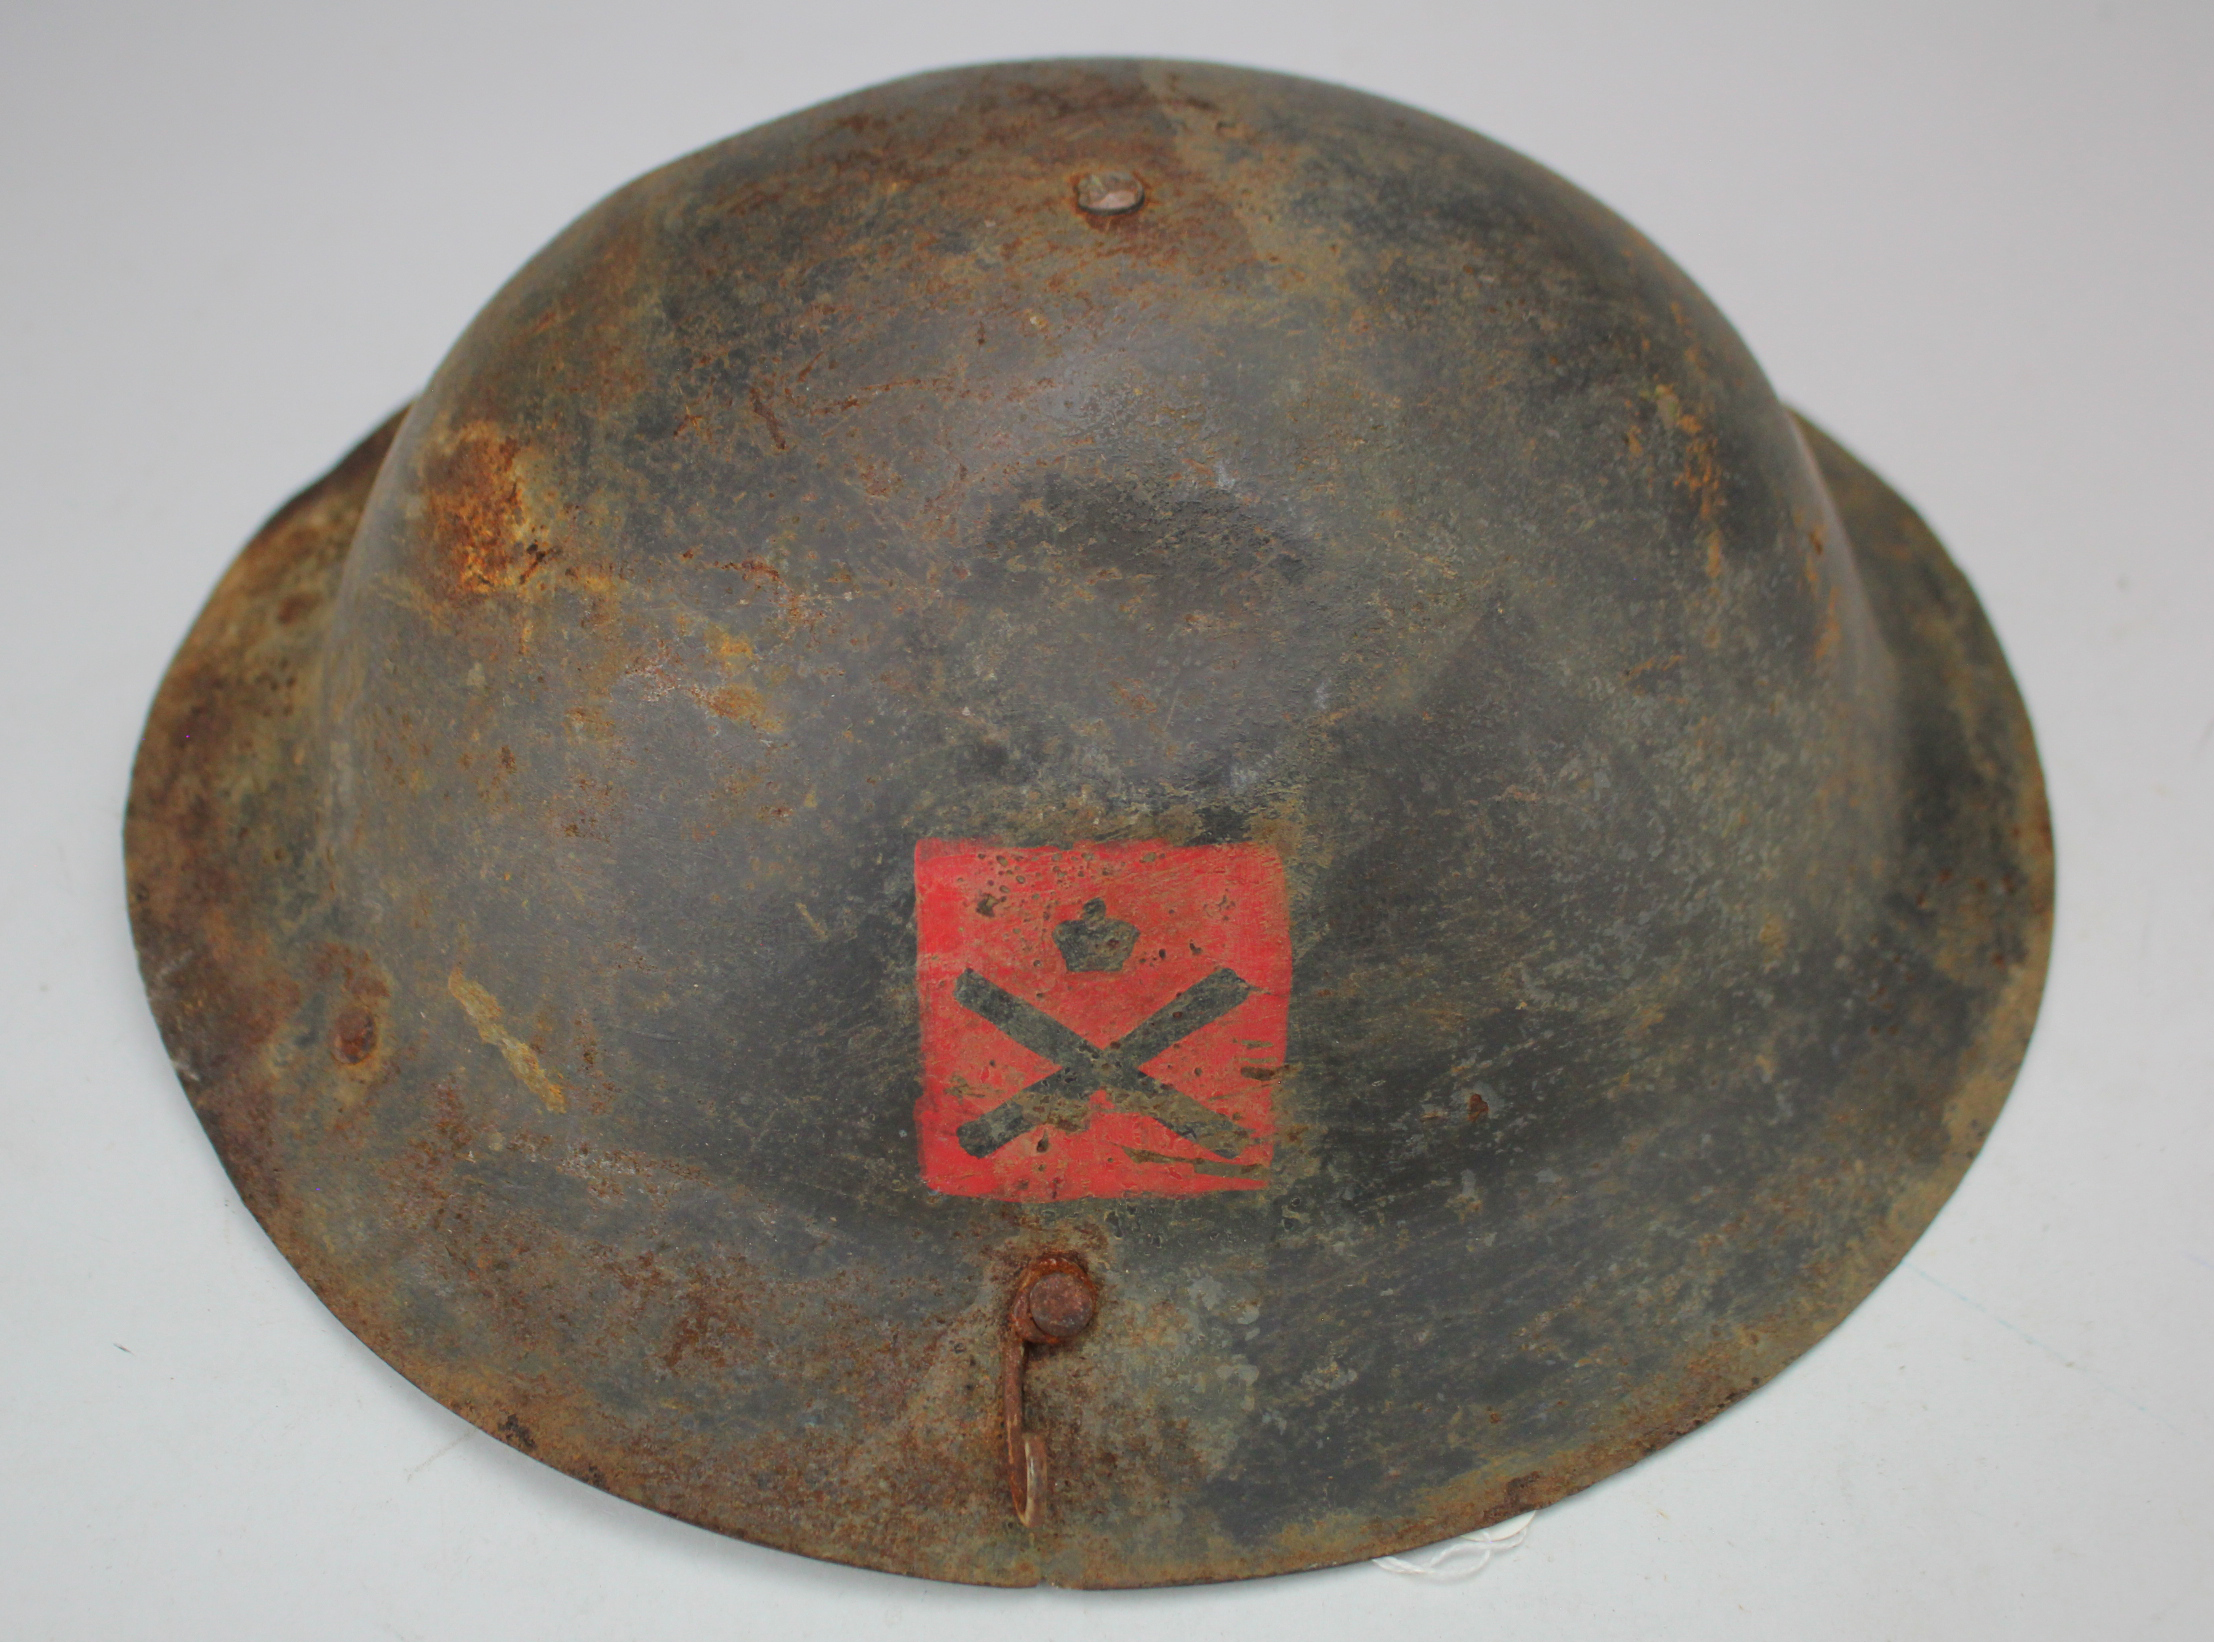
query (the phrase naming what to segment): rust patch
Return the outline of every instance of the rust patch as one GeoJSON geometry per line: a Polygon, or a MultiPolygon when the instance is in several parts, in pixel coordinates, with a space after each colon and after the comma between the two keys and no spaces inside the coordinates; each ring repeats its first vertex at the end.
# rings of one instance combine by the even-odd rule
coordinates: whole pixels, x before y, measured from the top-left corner
{"type": "Polygon", "coordinates": [[[334,1027],[331,1039],[331,1053],[342,1065],[357,1066],[375,1052],[379,1037],[376,1016],[365,1008],[355,1005],[342,1013],[334,1027]]]}
{"type": "Polygon", "coordinates": [[[561,1083],[545,1070],[536,1050],[505,1027],[501,1005],[488,991],[465,976],[458,964],[449,973],[447,990],[467,1015],[483,1042],[497,1048],[513,1074],[551,1113],[567,1110],[567,1095],[561,1083]]]}
{"type": "Polygon", "coordinates": [[[514,589],[526,584],[555,551],[530,533],[517,468],[521,444],[491,425],[477,421],[460,428],[426,464],[421,494],[426,539],[453,595],[473,598],[514,589]]]}
{"type": "Polygon", "coordinates": [[[732,684],[709,691],[694,691],[695,697],[710,711],[719,717],[743,723],[764,733],[775,733],[784,727],[763,692],[752,686],[732,684]]]}

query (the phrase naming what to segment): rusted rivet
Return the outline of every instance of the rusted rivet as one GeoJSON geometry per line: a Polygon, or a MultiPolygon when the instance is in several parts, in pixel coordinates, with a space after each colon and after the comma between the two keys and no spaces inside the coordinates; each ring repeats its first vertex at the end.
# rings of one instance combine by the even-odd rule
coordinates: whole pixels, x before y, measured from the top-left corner
{"type": "Polygon", "coordinates": [[[1079,1272],[1055,1269],[1039,1277],[1028,1290],[1028,1314],[1038,1331],[1056,1341],[1065,1341],[1082,1332],[1092,1320],[1096,1309],[1096,1294],[1089,1281],[1079,1272]]]}
{"type": "Polygon", "coordinates": [[[1090,1325],[1097,1310],[1097,1290],[1079,1260],[1069,1255],[1045,1255],[1033,1261],[1019,1279],[1007,1315],[1002,1351],[1001,1399],[1011,1500],[1017,1519],[1029,1528],[1039,1524],[1049,1486],[1047,1450],[1043,1435],[1025,1428],[1023,1377],[1032,1345],[1049,1350],[1060,1348],[1090,1325]]]}
{"type": "Polygon", "coordinates": [[[1138,209],[1146,200],[1146,190],[1142,180],[1127,171],[1110,170],[1086,174],[1077,181],[1076,198],[1079,208],[1090,214],[1106,216],[1125,214],[1138,209]]]}
{"type": "Polygon", "coordinates": [[[331,1054],[341,1064],[356,1065],[370,1057],[376,1049],[378,1032],[375,1016],[365,1008],[357,1006],[342,1012],[334,1025],[331,1038],[331,1054]]]}

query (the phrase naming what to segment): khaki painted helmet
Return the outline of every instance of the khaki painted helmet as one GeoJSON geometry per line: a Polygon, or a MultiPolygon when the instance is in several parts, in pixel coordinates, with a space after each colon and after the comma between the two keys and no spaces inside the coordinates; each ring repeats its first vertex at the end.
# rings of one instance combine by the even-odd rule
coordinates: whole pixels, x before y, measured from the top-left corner
{"type": "Polygon", "coordinates": [[[1404,1550],[1555,1502],[1692,1429],[1814,1345],[1891,1268],[1945,1200],[1995,1119],[2031,1029],[2047,955],[2053,860],[2024,708],[1970,589],[1909,507],[1843,449],[1789,413],[1701,291],[1637,231],[1539,165],[1440,119],[1324,83],[1201,64],[1083,60],[958,69],[861,92],[730,139],[629,184],[570,226],[493,298],[411,406],[271,519],[220,585],[164,682],[140,749],[127,827],[132,909],[148,990],[184,1085],[247,1204],[320,1297],[373,1350],[468,1421],[581,1480],[760,1544],[902,1573],[989,1584],[1146,1585],[1266,1575],[1404,1550]]]}

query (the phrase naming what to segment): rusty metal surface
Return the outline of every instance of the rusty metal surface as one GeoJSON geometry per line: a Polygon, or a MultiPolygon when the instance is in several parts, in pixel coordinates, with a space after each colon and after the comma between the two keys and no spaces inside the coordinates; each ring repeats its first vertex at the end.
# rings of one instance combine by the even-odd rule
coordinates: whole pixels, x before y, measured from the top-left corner
{"type": "Polygon", "coordinates": [[[1264,1575],[1402,1550],[1555,1501],[1693,1428],[1806,1350],[1888,1271],[1949,1193],[1996,1116],[2033,1023],[2050,932],[2051,848],[2028,721],[1971,592],[1905,504],[1820,433],[1795,426],[1719,315],[1636,231],[1530,162],[1423,114],[1312,82],[1194,65],[1099,62],[966,70],[877,88],[738,137],[644,178],[580,219],[492,301],[413,407],[271,520],[221,584],[166,679],[142,744],[126,830],[133,915],[150,995],[183,1082],[250,1209],[346,1325],[428,1392],[500,1438],[599,1487],[727,1533],[840,1561],[974,1583],[1136,1585],[1264,1575]],[[1282,861],[1295,966],[1266,1183],[1203,1195],[1012,1203],[931,1192],[919,1176],[914,846],[922,839],[1262,845],[1282,861]],[[1052,1508],[1028,1528],[1009,1509],[1001,1374],[1013,1286],[1051,1255],[1078,1260],[1099,1294],[1083,1336],[1027,1358],[1027,1419],[1052,1448],[1052,1508]]]}

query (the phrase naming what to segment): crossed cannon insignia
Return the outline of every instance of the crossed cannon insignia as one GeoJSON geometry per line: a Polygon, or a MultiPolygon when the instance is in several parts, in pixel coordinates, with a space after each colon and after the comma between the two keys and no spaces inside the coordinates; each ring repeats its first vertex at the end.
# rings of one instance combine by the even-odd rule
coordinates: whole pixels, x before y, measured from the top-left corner
{"type": "MultiPolygon", "coordinates": [[[[1189,986],[1118,1039],[1101,1046],[972,969],[963,971],[954,989],[955,1000],[1019,1045],[1055,1062],[1056,1070],[957,1129],[957,1141],[970,1156],[982,1158],[1042,1124],[1076,1132],[1089,1125],[1093,1093],[1104,1092],[1117,1110],[1148,1117],[1218,1157],[1233,1158],[1256,1140],[1242,1125],[1140,1069],[1143,1064],[1233,1011],[1257,990],[1225,966],[1189,986]]],[[[1085,918],[1062,925],[1056,938],[1071,969],[1121,969],[1121,962],[1093,961],[1088,954],[1117,946],[1116,960],[1127,954],[1130,944],[1107,926],[1099,901],[1087,906],[1085,918]]]]}

